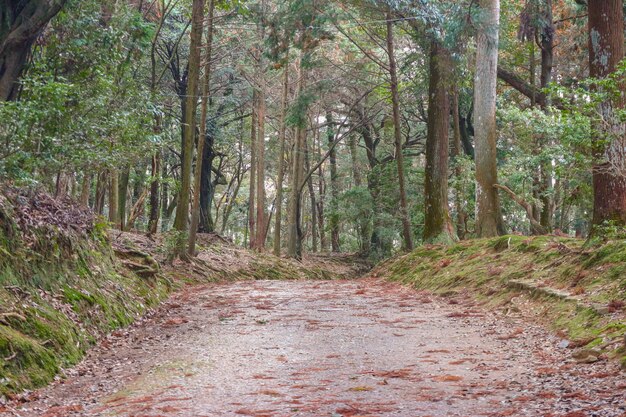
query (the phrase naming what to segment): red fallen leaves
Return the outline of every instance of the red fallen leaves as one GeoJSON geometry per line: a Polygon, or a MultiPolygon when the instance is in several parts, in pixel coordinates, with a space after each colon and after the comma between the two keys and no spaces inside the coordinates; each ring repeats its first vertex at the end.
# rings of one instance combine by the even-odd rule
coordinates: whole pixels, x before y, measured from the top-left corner
{"type": "Polygon", "coordinates": [[[174,317],[167,320],[163,323],[163,326],[168,327],[172,327],[180,325],[189,322],[189,320],[183,317],[174,317]]]}
{"type": "Polygon", "coordinates": [[[443,375],[432,378],[436,381],[441,382],[457,382],[463,380],[463,377],[459,376],[451,375],[443,375]]]}
{"type": "Polygon", "coordinates": [[[517,337],[522,334],[523,334],[524,330],[525,329],[520,328],[516,328],[511,334],[503,336],[498,337],[497,339],[500,340],[509,340],[517,337]]]}
{"type": "Polygon", "coordinates": [[[80,405],[72,405],[68,406],[59,406],[53,407],[47,410],[41,417],[63,417],[67,416],[70,412],[78,412],[83,411],[83,407],[80,405]]]}

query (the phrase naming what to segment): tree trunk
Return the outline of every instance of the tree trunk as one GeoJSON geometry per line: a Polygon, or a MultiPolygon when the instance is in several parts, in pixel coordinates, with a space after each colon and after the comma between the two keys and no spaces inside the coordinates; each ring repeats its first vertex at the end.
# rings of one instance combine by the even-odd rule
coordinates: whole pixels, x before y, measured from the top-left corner
{"type": "MultiPolygon", "coordinates": [[[[317,214],[316,199],[314,189],[312,176],[310,176],[307,181],[311,211],[311,228],[312,248],[312,252],[315,253],[318,251],[318,245],[317,214]]],[[[310,155],[311,153],[308,146],[306,146],[305,151],[305,166],[307,173],[310,169],[310,155]]]]}
{"type": "Polygon", "coordinates": [[[126,231],[126,211],[128,187],[130,175],[130,166],[126,165],[123,170],[119,177],[118,187],[119,185],[118,196],[119,200],[118,205],[119,229],[122,231],[126,231]]]}
{"type": "MultiPolygon", "coordinates": [[[[258,124],[257,139],[257,161],[256,165],[257,169],[256,181],[257,179],[256,192],[257,196],[256,211],[256,226],[255,249],[258,251],[263,251],[265,245],[266,235],[266,219],[265,206],[266,202],[265,189],[265,124],[266,102],[264,80],[261,80],[261,86],[259,90],[258,103],[258,111],[257,120],[258,124]]],[[[260,74],[261,79],[265,74],[260,74]]]]}
{"type": "Polygon", "coordinates": [[[158,224],[161,210],[160,204],[161,202],[160,193],[161,163],[162,156],[160,149],[152,156],[151,167],[151,173],[152,179],[150,187],[150,217],[148,227],[148,231],[149,235],[153,235],[157,233],[158,229],[158,224]]]}
{"type": "Polygon", "coordinates": [[[256,227],[255,219],[256,215],[255,205],[256,203],[256,176],[257,170],[256,166],[257,160],[256,154],[257,148],[256,144],[257,138],[257,128],[258,124],[257,119],[257,108],[258,94],[256,89],[254,89],[252,99],[251,127],[250,146],[250,171],[249,194],[248,227],[249,243],[249,249],[255,249],[256,227]]]}
{"type": "Polygon", "coordinates": [[[394,134],[395,156],[397,166],[400,201],[400,213],[403,227],[404,249],[409,251],[413,249],[413,243],[405,186],[404,166],[402,149],[401,122],[399,106],[398,82],[395,56],[394,51],[393,28],[393,23],[391,17],[391,13],[387,13],[387,51],[389,59],[390,88],[391,92],[393,114],[394,134]]]}
{"type": "MultiPolygon", "coordinates": [[[[329,249],[328,241],[326,236],[325,223],[325,209],[324,202],[326,190],[324,175],[322,164],[320,164],[318,168],[318,191],[319,197],[317,200],[317,208],[316,212],[318,217],[318,227],[320,238],[320,250],[326,253],[329,249]]],[[[321,159],[322,155],[321,156],[322,141],[319,134],[317,136],[317,147],[318,159],[321,159]]]]}
{"type": "MultiPolygon", "coordinates": [[[[599,115],[593,122],[593,178],[594,200],[593,225],[598,226],[606,222],[611,222],[618,226],[626,226],[626,140],[624,123],[618,120],[615,109],[623,109],[625,104],[624,87],[621,83],[621,93],[618,98],[601,103],[598,110],[599,115]]],[[[588,0],[589,18],[589,54],[590,76],[599,79],[606,78],[615,71],[618,64],[624,57],[624,21],[622,0],[588,0]]]]}
{"type": "MultiPolygon", "coordinates": [[[[189,72],[187,84],[187,96],[185,100],[185,109],[183,117],[183,153],[181,175],[181,184],[177,206],[174,227],[178,232],[188,232],[188,227],[191,189],[192,165],[195,141],[196,119],[196,111],[201,60],[202,33],[204,16],[205,0],[193,0],[192,13],[192,22],[189,61],[189,72]]],[[[186,240],[180,240],[179,255],[184,255],[186,240]]]]}
{"type": "MultiPolygon", "coordinates": [[[[304,176],[304,146],[306,139],[306,117],[302,116],[300,123],[296,126],[294,143],[292,153],[292,174],[290,179],[291,193],[288,210],[288,228],[287,255],[292,258],[301,259],[302,255],[302,244],[301,240],[302,232],[300,224],[301,208],[301,192],[302,180],[304,176]]],[[[304,95],[307,75],[306,70],[302,65],[302,60],[306,51],[302,51],[298,66],[298,97],[300,98],[304,95]]]]}
{"type": "Polygon", "coordinates": [[[80,204],[86,207],[89,207],[89,200],[91,192],[91,188],[92,174],[85,172],[83,175],[83,179],[81,187],[80,204]]]}
{"type": "MultiPolygon", "coordinates": [[[[200,200],[202,184],[201,183],[205,159],[205,151],[207,131],[207,117],[210,89],[211,72],[213,29],[213,21],[215,4],[215,0],[209,0],[206,33],[206,51],[204,73],[201,92],[201,106],[200,129],[198,140],[197,151],[196,166],[194,176],[194,192],[191,213],[191,222],[189,234],[188,249],[188,254],[195,257],[196,238],[201,215],[200,200]]],[[[209,216],[210,206],[205,208],[204,216],[209,216]]],[[[212,167],[212,158],[207,167],[209,174],[212,167]]]]}
{"type": "MultiPolygon", "coordinates": [[[[371,215],[367,214],[360,217],[358,221],[359,251],[361,255],[369,254],[371,246],[371,229],[370,225],[371,219],[371,215]]],[[[357,140],[355,136],[351,135],[349,138],[349,148],[351,157],[353,178],[355,187],[362,187],[363,184],[361,172],[358,161],[357,140]]]]}
{"type": "MultiPolygon", "coordinates": [[[[545,26],[542,31],[540,38],[541,50],[541,68],[540,83],[542,91],[548,87],[552,79],[552,75],[554,55],[554,36],[556,31],[553,23],[552,0],[546,0],[544,15],[545,26]]],[[[553,227],[554,201],[552,197],[553,186],[552,183],[553,176],[552,161],[543,161],[539,167],[539,171],[541,179],[540,185],[539,196],[542,206],[539,218],[540,224],[544,230],[551,232],[553,227]]],[[[545,112],[550,104],[549,98],[546,99],[542,106],[545,112]]],[[[544,140],[540,140],[540,147],[542,148],[549,144],[544,140]]]]}
{"type": "Polygon", "coordinates": [[[98,173],[97,179],[95,196],[94,205],[94,212],[99,215],[103,215],[104,211],[106,191],[107,187],[107,174],[106,170],[103,170],[98,173]]]}
{"type": "Polygon", "coordinates": [[[338,177],[336,155],[336,149],[333,145],[335,138],[333,127],[332,113],[329,110],[326,115],[327,133],[327,140],[330,151],[329,157],[330,171],[330,179],[331,197],[330,206],[329,225],[331,233],[331,248],[332,252],[340,252],[339,219],[338,207],[339,191],[338,177]]]}
{"type": "Polygon", "coordinates": [[[0,101],[14,100],[18,93],[17,82],[25,66],[33,44],[48,22],[60,11],[67,0],[30,0],[26,1],[6,0],[0,7],[0,101]]]}
{"type": "Polygon", "coordinates": [[[112,168],[109,172],[110,181],[109,184],[109,221],[115,228],[119,228],[119,215],[118,211],[119,193],[119,175],[117,171],[112,168]]]}
{"type": "Polygon", "coordinates": [[[476,167],[476,233],[478,237],[490,237],[505,234],[498,193],[494,186],[497,182],[496,145],[497,132],[496,121],[496,96],[499,26],[500,0],[479,0],[481,11],[477,37],[476,72],[474,90],[475,149],[476,167]]]}
{"type": "Polygon", "coordinates": [[[276,206],[274,233],[273,252],[275,256],[280,256],[281,252],[281,229],[282,217],[283,195],[283,187],[285,164],[286,142],[286,122],[285,124],[289,87],[289,66],[286,62],[283,72],[283,77],[281,101],[281,107],[279,119],[279,141],[280,147],[278,165],[278,170],[276,186],[277,190],[275,208],[276,206]]]}
{"type": "Polygon", "coordinates": [[[465,211],[465,189],[463,185],[462,168],[460,165],[460,160],[462,153],[461,132],[458,95],[458,88],[455,87],[452,96],[451,107],[453,119],[453,136],[451,157],[454,162],[455,190],[455,207],[457,216],[456,221],[456,232],[459,239],[461,240],[465,239],[467,215],[465,211]]]}
{"type": "Polygon", "coordinates": [[[448,208],[448,171],[449,149],[449,124],[450,106],[448,90],[448,83],[451,77],[451,71],[449,71],[451,60],[447,51],[435,41],[431,45],[430,63],[429,94],[426,149],[426,158],[424,202],[425,209],[424,242],[439,244],[452,244],[457,238],[448,208]]]}

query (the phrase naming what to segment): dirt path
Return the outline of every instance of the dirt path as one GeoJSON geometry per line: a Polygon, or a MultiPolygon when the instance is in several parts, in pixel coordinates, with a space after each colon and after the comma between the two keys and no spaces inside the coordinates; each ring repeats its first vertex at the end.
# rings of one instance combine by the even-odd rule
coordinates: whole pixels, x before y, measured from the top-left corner
{"type": "Polygon", "coordinates": [[[605,362],[588,365],[574,364],[570,359],[571,350],[558,348],[560,340],[538,328],[525,325],[521,319],[486,313],[463,297],[442,299],[382,281],[353,281],[260,281],[190,287],[174,296],[160,313],[126,333],[118,333],[103,342],[65,381],[31,395],[29,401],[14,407],[11,413],[25,417],[106,416],[148,417],[193,416],[283,417],[411,416],[626,416],[626,381],[615,365],[605,362]]]}

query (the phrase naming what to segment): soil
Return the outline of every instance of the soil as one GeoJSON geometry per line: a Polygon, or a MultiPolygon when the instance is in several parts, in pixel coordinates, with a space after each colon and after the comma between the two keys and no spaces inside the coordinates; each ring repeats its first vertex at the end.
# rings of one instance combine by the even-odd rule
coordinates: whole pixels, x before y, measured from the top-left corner
{"type": "Polygon", "coordinates": [[[32,417],[97,416],[151,417],[190,416],[250,417],[315,416],[341,417],[372,416],[626,416],[626,379],[616,363],[602,359],[592,364],[577,364],[563,340],[540,327],[528,324],[523,318],[488,311],[463,296],[440,297],[376,279],[322,281],[245,281],[187,286],[170,298],[155,314],[125,331],[117,331],[102,341],[78,367],[66,371],[66,377],[47,388],[27,394],[15,402],[0,407],[0,415],[32,417]]]}

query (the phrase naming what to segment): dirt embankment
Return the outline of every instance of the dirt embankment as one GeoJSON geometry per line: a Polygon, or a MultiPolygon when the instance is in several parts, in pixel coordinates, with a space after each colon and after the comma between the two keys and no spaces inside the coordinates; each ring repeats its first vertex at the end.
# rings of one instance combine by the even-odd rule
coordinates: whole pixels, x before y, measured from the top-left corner
{"type": "Polygon", "coordinates": [[[391,259],[378,265],[371,275],[406,284],[420,290],[428,290],[446,296],[461,294],[471,295],[486,307],[508,314],[518,314],[552,328],[557,334],[569,340],[562,343],[583,361],[595,361],[607,358],[618,358],[626,370],[626,241],[610,241],[591,247],[582,240],[550,236],[531,237],[517,236],[504,236],[491,239],[465,241],[453,246],[424,246],[408,254],[391,259]]]}

